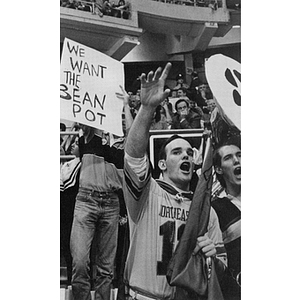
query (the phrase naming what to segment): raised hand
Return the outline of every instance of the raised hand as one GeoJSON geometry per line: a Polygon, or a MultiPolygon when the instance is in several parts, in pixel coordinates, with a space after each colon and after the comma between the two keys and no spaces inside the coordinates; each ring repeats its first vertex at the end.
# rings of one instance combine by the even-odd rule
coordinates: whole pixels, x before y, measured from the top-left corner
{"type": "Polygon", "coordinates": [[[129,105],[129,96],[125,89],[120,85],[119,84],[120,90],[121,88],[122,93],[117,92],[115,93],[117,97],[118,98],[123,101],[123,105],[126,106],[124,105],[129,105]]]}
{"type": "Polygon", "coordinates": [[[154,112],[156,107],[166,98],[170,91],[170,89],[164,90],[165,81],[167,77],[171,67],[171,63],[167,63],[163,71],[160,67],[156,70],[155,74],[153,74],[153,71],[149,72],[147,76],[143,73],[140,78],[141,80],[141,106],[139,110],[129,131],[127,141],[125,146],[125,150],[128,155],[135,158],[141,158],[145,156],[148,143],[150,126],[152,122],[154,112]]]}
{"type": "Polygon", "coordinates": [[[144,107],[148,107],[155,108],[167,97],[170,92],[170,89],[167,89],[164,91],[165,82],[171,68],[171,63],[167,63],[163,71],[161,67],[158,68],[154,74],[151,70],[147,76],[143,73],[140,78],[141,80],[141,103],[144,107]]]}

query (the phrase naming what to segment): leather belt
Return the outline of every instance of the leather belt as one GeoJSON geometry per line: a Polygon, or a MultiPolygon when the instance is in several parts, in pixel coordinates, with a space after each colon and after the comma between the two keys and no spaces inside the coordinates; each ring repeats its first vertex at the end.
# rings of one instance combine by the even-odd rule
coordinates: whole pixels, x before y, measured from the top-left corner
{"type": "Polygon", "coordinates": [[[102,198],[106,199],[111,197],[114,193],[112,192],[98,191],[90,189],[84,188],[79,188],[79,191],[82,191],[88,194],[89,196],[94,197],[102,198]]]}

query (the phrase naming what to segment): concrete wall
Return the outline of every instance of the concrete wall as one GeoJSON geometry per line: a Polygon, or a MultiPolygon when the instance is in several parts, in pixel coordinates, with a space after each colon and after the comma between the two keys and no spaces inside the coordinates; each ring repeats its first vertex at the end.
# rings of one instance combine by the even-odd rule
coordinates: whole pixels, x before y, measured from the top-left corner
{"type": "Polygon", "coordinates": [[[175,61],[173,60],[180,61],[184,61],[184,55],[178,55],[171,57],[168,56],[165,51],[166,45],[166,39],[165,35],[155,33],[145,32],[139,39],[140,44],[138,45],[121,60],[123,63],[132,62],[139,62],[162,61],[169,61],[167,60],[175,61]]]}
{"type": "Polygon", "coordinates": [[[241,43],[241,27],[236,28],[234,27],[223,37],[213,37],[210,42],[208,48],[219,47],[223,47],[229,45],[241,43]]]}

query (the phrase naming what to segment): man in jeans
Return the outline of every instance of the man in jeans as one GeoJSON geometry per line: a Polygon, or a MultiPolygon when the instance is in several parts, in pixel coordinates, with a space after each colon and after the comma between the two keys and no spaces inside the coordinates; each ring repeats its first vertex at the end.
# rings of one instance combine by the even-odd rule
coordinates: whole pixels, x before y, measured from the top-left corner
{"type": "Polygon", "coordinates": [[[81,162],[81,170],[79,182],[79,190],[76,199],[70,244],[73,261],[72,268],[72,289],[74,300],[90,300],[91,296],[90,292],[91,288],[90,279],[90,252],[92,243],[95,238],[96,245],[96,255],[95,262],[96,266],[95,291],[95,299],[100,300],[110,300],[111,286],[113,276],[114,262],[116,253],[117,245],[119,212],[120,208],[119,203],[118,192],[122,187],[123,169],[123,149],[118,149],[115,147],[110,147],[108,142],[104,144],[100,135],[97,135],[94,129],[87,126],[83,126],[84,135],[79,138],[79,147],[81,162]]]}

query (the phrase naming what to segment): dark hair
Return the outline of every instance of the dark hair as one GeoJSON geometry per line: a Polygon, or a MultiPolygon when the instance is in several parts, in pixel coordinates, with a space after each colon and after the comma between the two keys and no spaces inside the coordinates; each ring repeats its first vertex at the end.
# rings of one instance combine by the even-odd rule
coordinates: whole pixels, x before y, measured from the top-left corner
{"type": "Polygon", "coordinates": [[[63,150],[65,150],[65,154],[68,155],[70,155],[71,154],[72,146],[75,141],[77,137],[77,135],[73,135],[68,137],[69,140],[69,144],[66,149],[63,150]]]}
{"type": "Polygon", "coordinates": [[[187,93],[187,89],[185,87],[181,87],[177,89],[177,93],[180,89],[181,90],[185,93],[187,93]]]}
{"type": "Polygon", "coordinates": [[[159,154],[159,160],[164,159],[166,159],[166,153],[165,149],[168,144],[174,140],[178,139],[182,139],[188,141],[186,142],[190,143],[187,139],[183,137],[176,134],[174,135],[173,135],[164,142],[160,149],[159,154]]]}
{"type": "Polygon", "coordinates": [[[165,113],[165,111],[164,107],[160,106],[162,105],[159,105],[156,107],[155,114],[155,121],[156,123],[160,121],[161,119],[161,111],[159,110],[163,109],[165,113]]]}
{"type": "MultiPolygon", "coordinates": [[[[216,167],[221,167],[221,160],[220,149],[225,146],[233,145],[239,147],[237,148],[241,149],[240,136],[233,136],[231,137],[223,143],[217,146],[218,147],[214,150],[213,157],[213,165],[216,169],[216,167]]],[[[224,179],[222,174],[218,174],[216,171],[216,176],[222,187],[226,188],[226,183],[224,179]]]]}
{"type": "MultiPolygon", "coordinates": [[[[213,164],[215,168],[221,166],[221,156],[219,152],[219,151],[224,145],[221,146],[215,150],[214,149],[213,158],[213,164]]],[[[217,179],[220,183],[222,187],[226,188],[226,183],[223,177],[223,175],[216,172],[216,175],[217,179]]]]}
{"type": "Polygon", "coordinates": [[[213,99],[213,94],[209,88],[205,93],[206,97],[206,99],[213,99]]]}
{"type": "Polygon", "coordinates": [[[66,125],[64,123],[60,123],[60,131],[66,131],[66,125]]]}
{"type": "Polygon", "coordinates": [[[79,131],[81,128],[79,124],[75,124],[73,129],[76,131],[79,131]]]}
{"type": "Polygon", "coordinates": [[[193,71],[191,75],[193,76],[191,77],[197,77],[198,75],[199,74],[195,71],[193,71]]]}
{"type": "Polygon", "coordinates": [[[180,98],[180,99],[176,101],[175,106],[176,112],[177,110],[177,105],[182,102],[184,101],[187,105],[188,108],[189,106],[189,105],[188,101],[182,98],[180,98]]]}

